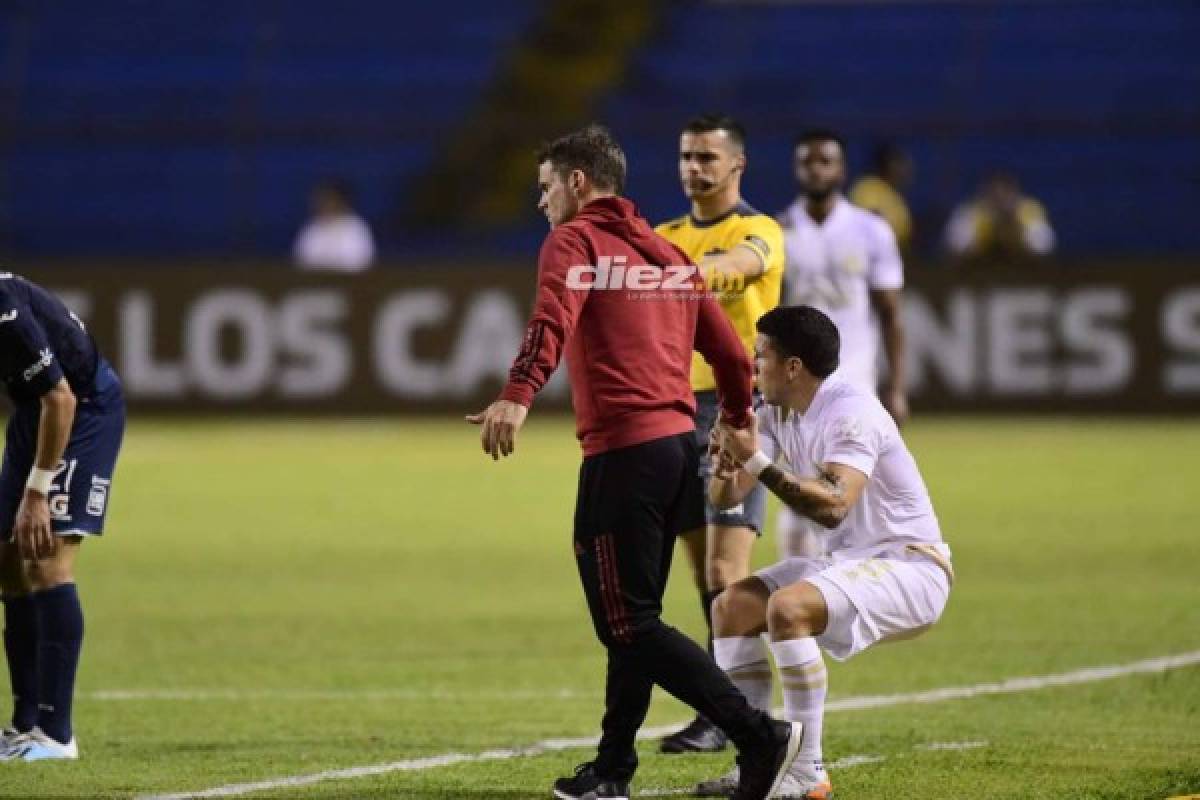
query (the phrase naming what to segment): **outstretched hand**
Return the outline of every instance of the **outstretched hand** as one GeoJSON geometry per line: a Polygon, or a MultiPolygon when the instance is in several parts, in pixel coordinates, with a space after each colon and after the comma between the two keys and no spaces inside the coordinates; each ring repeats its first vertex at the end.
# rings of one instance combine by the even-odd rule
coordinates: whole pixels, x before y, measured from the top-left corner
{"type": "Polygon", "coordinates": [[[515,452],[516,437],[527,416],[528,408],[518,403],[505,400],[497,400],[482,412],[466,415],[465,420],[472,424],[482,425],[481,442],[483,451],[497,461],[502,456],[508,456],[515,452]]]}
{"type": "Polygon", "coordinates": [[[734,428],[721,423],[718,428],[720,432],[720,458],[729,461],[735,468],[740,468],[758,449],[758,442],[757,419],[752,417],[750,426],[745,428],[734,428]]]}

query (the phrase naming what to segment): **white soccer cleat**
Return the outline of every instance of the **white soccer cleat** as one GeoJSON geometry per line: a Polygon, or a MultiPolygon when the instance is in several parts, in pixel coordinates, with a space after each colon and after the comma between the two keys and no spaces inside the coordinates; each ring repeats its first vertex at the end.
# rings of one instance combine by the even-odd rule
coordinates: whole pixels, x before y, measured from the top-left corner
{"type": "Polygon", "coordinates": [[[29,732],[22,732],[10,727],[5,727],[0,733],[0,761],[5,761],[12,760],[16,749],[26,741],[31,736],[29,732]]]}
{"type": "Polygon", "coordinates": [[[719,777],[698,783],[694,789],[692,795],[698,797],[732,797],[739,785],[740,772],[736,763],[729,771],[719,777]]]}
{"type": "Polygon", "coordinates": [[[808,761],[804,762],[797,760],[793,765],[772,797],[781,800],[830,800],[833,796],[833,789],[828,775],[821,762],[808,761]]]}
{"type": "Polygon", "coordinates": [[[75,760],[79,758],[77,742],[74,737],[66,744],[61,743],[44,734],[40,729],[34,728],[29,734],[19,734],[18,738],[0,758],[1,760],[30,762],[45,760],[75,760]]]}

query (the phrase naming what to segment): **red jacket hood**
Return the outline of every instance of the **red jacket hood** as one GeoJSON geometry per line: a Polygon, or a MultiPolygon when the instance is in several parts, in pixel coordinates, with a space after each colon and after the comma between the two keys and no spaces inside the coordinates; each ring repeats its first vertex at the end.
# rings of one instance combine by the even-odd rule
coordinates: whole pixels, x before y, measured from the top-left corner
{"type": "Polygon", "coordinates": [[[646,263],[662,266],[690,264],[686,257],[663,238],[657,235],[649,224],[638,212],[636,205],[626,198],[613,196],[600,198],[587,203],[571,222],[579,222],[605,231],[626,241],[646,259],[646,263]]]}

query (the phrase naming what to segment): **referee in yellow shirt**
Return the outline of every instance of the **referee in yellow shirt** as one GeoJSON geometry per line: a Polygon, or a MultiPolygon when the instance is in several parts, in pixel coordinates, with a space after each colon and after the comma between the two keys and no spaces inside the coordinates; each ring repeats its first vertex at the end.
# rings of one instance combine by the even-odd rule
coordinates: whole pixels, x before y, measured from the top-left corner
{"type": "MultiPolygon", "coordinates": [[[[782,229],[774,219],[751,208],[741,197],[740,181],[746,167],[745,130],[735,119],[719,115],[705,115],[688,122],[680,137],[679,167],[682,188],[691,205],[690,213],[656,227],[657,232],[677,246],[703,269],[709,287],[718,297],[752,359],[758,318],[779,304],[785,258],[782,229]]],[[[699,592],[711,640],[711,603],[725,587],[748,575],[753,544],[762,531],[766,499],[764,489],[758,485],[741,505],[720,512],[706,503],[706,527],[682,535],[699,592]]],[[[705,449],[718,414],[715,375],[699,353],[693,353],[691,379],[696,401],[696,435],[705,449]]],[[[719,751],[727,745],[724,733],[702,717],[697,717],[690,725],[662,740],[661,751],[669,753],[719,751]]],[[[707,484],[711,466],[702,467],[707,484]]]]}

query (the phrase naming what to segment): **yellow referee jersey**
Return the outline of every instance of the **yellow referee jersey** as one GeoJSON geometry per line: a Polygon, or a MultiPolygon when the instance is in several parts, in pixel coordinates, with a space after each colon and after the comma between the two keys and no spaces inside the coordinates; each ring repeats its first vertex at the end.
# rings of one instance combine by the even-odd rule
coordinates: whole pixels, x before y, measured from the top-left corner
{"type": "MultiPolygon", "coordinates": [[[[745,203],[740,203],[734,209],[712,220],[698,221],[691,214],[660,224],[655,231],[680,248],[698,265],[707,257],[728,252],[739,246],[746,246],[759,256],[764,265],[764,272],[758,276],[711,286],[747,350],[752,358],[756,333],[755,324],[762,315],[779,304],[785,261],[783,232],[774,219],[755,210],[745,203]]],[[[699,353],[693,352],[691,382],[694,392],[716,389],[715,377],[711,368],[699,353]]]]}

